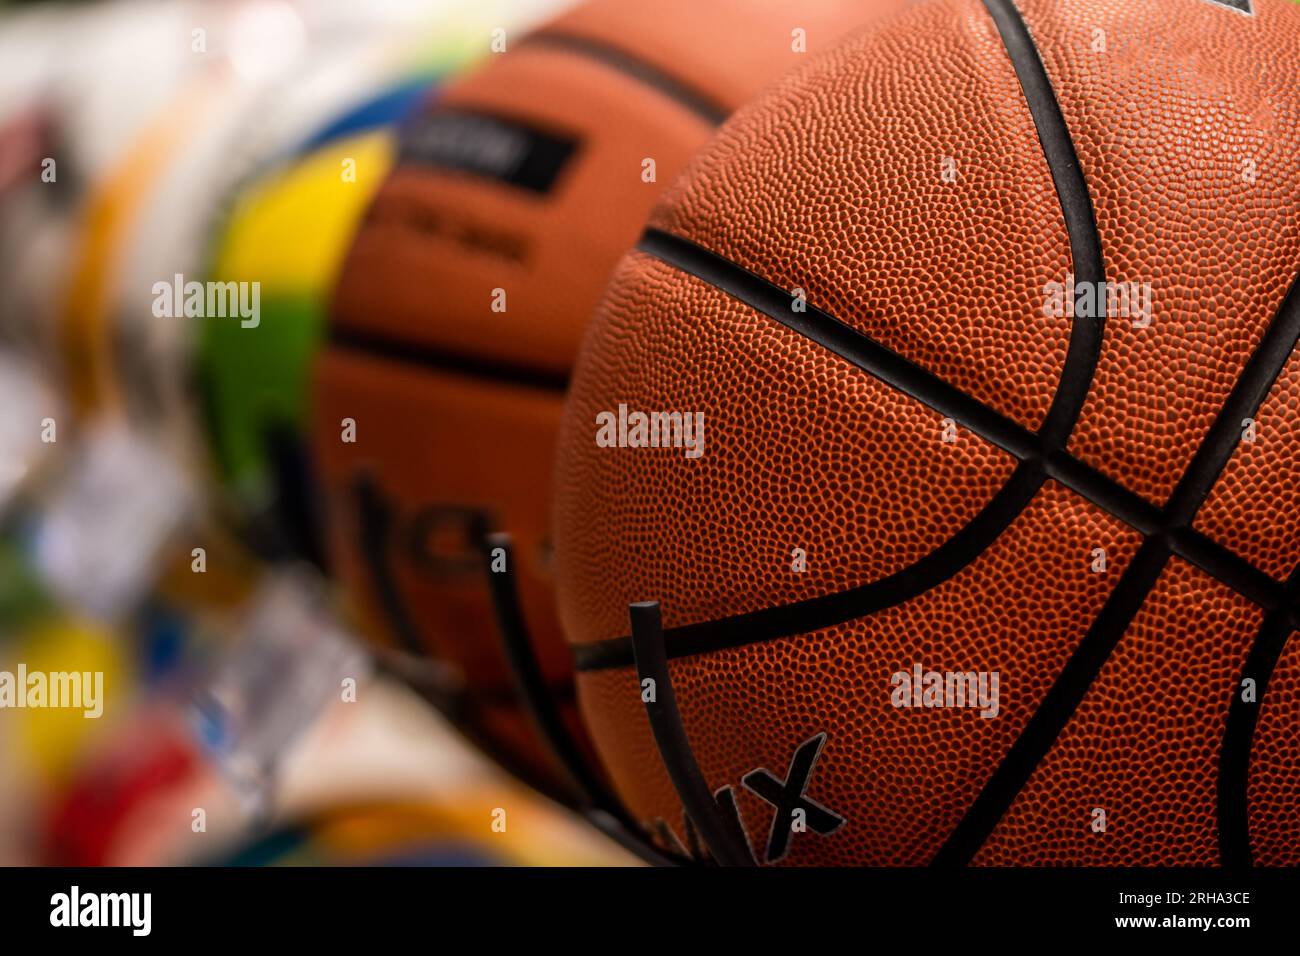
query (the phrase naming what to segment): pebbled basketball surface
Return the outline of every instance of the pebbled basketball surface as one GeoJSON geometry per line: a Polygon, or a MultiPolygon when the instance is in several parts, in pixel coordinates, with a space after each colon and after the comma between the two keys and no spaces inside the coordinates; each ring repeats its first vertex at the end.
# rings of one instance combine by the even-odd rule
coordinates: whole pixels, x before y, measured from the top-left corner
{"type": "Polygon", "coordinates": [[[677,705],[710,791],[731,787],[757,860],[801,864],[1300,864],[1297,606],[1296,496],[1300,314],[1300,8],[1281,0],[934,0],[859,33],[786,79],[734,117],[660,202],[637,249],[622,261],[586,338],[562,424],[556,483],[556,561],[561,621],[575,651],[581,709],[601,758],[630,811],[669,849],[701,853],[650,736],[628,636],[628,603],[660,601],[677,705]],[[595,422],[621,405],[640,411],[703,412],[707,439],[698,459],[677,448],[598,447],[595,422]],[[892,693],[912,671],[998,676],[996,708],[892,693]],[[1105,281],[1151,295],[1089,312],[1083,295],[1105,281]],[[1076,297],[1067,312],[1048,308],[1051,287],[1070,280],[1076,297]]]}

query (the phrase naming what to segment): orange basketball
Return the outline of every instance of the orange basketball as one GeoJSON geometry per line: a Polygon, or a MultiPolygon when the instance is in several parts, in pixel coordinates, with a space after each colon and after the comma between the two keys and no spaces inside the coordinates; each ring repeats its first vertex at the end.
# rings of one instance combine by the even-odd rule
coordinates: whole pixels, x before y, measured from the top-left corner
{"type": "Polygon", "coordinates": [[[618,794],[665,850],[722,856],[682,805],[695,792],[695,817],[733,822],[760,864],[1300,865],[1300,573],[1300,285],[1300,5],[1281,0],[932,0],[865,30],[799,69],[733,117],[657,205],[644,236],[615,273],[579,359],[561,429],[556,485],[557,594],[586,724],[618,794]],[[645,682],[659,635],[648,603],[628,617],[631,603],[658,602],[668,685],[645,682]],[[680,715],[681,740],[648,719],[646,701],[680,715]]]}
{"type": "Polygon", "coordinates": [[[506,36],[504,53],[443,90],[405,132],[397,167],[378,194],[350,251],[334,301],[331,337],[316,376],[314,442],[330,508],[336,569],[366,607],[380,640],[442,663],[443,703],[466,731],[524,777],[556,790],[558,771],[520,708],[493,619],[480,545],[485,531],[510,532],[520,601],[543,677],[574,735],[582,734],[573,700],[570,658],[553,610],[549,512],[553,453],[567,380],[583,329],[620,255],[634,243],[656,198],[728,114],[769,82],[873,16],[906,6],[906,0],[760,0],[628,2],[602,0],[584,5],[517,41],[506,36]],[[355,423],[355,441],[341,441],[344,419],[355,423]]]}

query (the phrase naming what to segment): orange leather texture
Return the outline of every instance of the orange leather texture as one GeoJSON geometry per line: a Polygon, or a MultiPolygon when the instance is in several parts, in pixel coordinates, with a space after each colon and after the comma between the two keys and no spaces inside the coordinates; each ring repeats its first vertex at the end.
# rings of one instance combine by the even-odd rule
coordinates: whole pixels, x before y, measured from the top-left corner
{"type": "MultiPolygon", "coordinates": [[[[1107,280],[1150,285],[1151,325],[1110,315],[1067,453],[1122,505],[1104,506],[1049,478],[1011,524],[957,573],[903,602],[825,629],[733,640],[720,650],[667,649],[681,717],[709,789],[735,787],[743,826],[759,852],[776,812],[739,783],[759,767],[781,776],[802,742],[827,734],[805,795],[846,818],[839,831],[795,835],[783,864],[924,864],[934,860],[989,783],[1104,611],[1123,605],[1136,584],[1117,592],[1143,542],[1165,548],[1161,510],[1202,446],[1300,272],[1300,6],[1257,0],[1253,16],[1189,0],[1021,0],[1016,5],[1040,58],[1090,195],[1107,280]],[[896,709],[889,700],[891,674],[919,663],[939,671],[1000,671],[1003,710],[988,721],[969,711],[896,709]]],[[[1006,483],[1013,459],[965,431],[941,444],[938,414],[726,292],[642,251],[624,258],[584,343],[561,428],[556,490],[556,564],[562,623],[581,660],[628,634],[628,602],[660,600],[665,626],[703,634],[710,623],[845,591],[906,570],[946,541],[1006,483]],[[688,461],[679,450],[598,447],[594,415],[623,403],[646,410],[702,411],[709,427],[704,457],[688,461]],[[809,571],[791,574],[788,548],[808,543],[809,571]]],[[[864,31],[784,79],[740,111],[655,207],[650,226],[724,259],[720,273],[739,283],[737,266],[784,291],[805,290],[809,303],[1029,432],[1040,427],[1060,387],[1072,321],[1043,314],[1046,284],[1064,281],[1076,265],[1059,185],[1001,28],[980,0],[934,0],[864,31]]],[[[979,864],[1219,864],[1218,785],[1230,707],[1266,614],[1257,600],[1177,556],[1167,559],[1047,744],[972,857],[979,864]],[[1107,810],[1108,830],[1090,830],[1095,807],[1107,810]]],[[[1237,445],[1193,526],[1242,560],[1273,601],[1298,561],[1292,499],[1296,482],[1296,362],[1291,362],[1259,409],[1260,440],[1237,445]]],[[[631,660],[609,658],[579,672],[580,704],[617,792],[664,846],[689,843],[683,812],[654,746],[631,660]]],[[[1294,643],[1274,674],[1253,738],[1247,803],[1257,861],[1296,862],[1296,678],[1294,643]]]]}
{"type": "Polygon", "coordinates": [[[1038,305],[1046,282],[1063,280],[1070,268],[1069,248],[1060,205],[1017,79],[992,22],[977,3],[926,3],[876,29],[862,32],[780,83],[780,92],[750,103],[693,162],[690,173],[675,184],[651,217],[650,225],[694,241],[787,290],[802,289],[814,304],[1027,426],[1037,426],[1051,400],[1069,336],[1068,320],[1045,320],[1038,305]],[[944,159],[954,160],[956,181],[944,180],[944,159]]]}
{"type": "Polygon", "coordinates": [[[1300,355],[1293,356],[1255,416],[1253,430],[1242,424],[1243,438],[1197,518],[1197,526],[1274,577],[1283,578],[1296,566],[1300,539],[1300,415],[1300,355]],[[1248,429],[1254,433],[1246,440],[1248,429]]]}
{"type": "Polygon", "coordinates": [[[659,598],[666,626],[677,626],[829,594],[882,578],[913,564],[951,537],[991,499],[1015,467],[1011,457],[966,432],[951,444],[942,442],[942,416],[856,370],[844,360],[709,286],[641,253],[631,253],[611,282],[607,310],[568,398],[556,474],[556,523],[563,542],[557,563],[562,629],[574,644],[626,634],[628,603],[659,598]],[[595,416],[621,403],[634,410],[705,410],[705,449],[698,459],[688,461],[683,450],[597,448],[595,416]],[[806,552],[807,571],[792,572],[796,547],[806,552]]]}
{"type": "Polygon", "coordinates": [[[638,81],[568,51],[522,44],[483,70],[448,89],[438,100],[437,110],[468,109],[513,118],[578,139],[577,153],[561,172],[550,193],[539,196],[473,174],[398,165],[380,191],[348,255],[334,302],[333,320],[337,325],[480,358],[563,372],[571,366],[582,331],[610,271],[623,251],[633,243],[658,193],[658,185],[641,182],[642,158],[654,157],[661,182],[670,180],[712,131],[710,123],[638,81]],[[505,289],[507,312],[492,312],[493,289],[505,289]]]}
{"type": "Polygon", "coordinates": [[[1217,838],[1216,801],[1220,743],[1225,731],[1227,701],[1264,614],[1245,599],[1177,559],[1168,566],[1071,721],[974,860],[977,865],[1215,866],[1221,863],[1217,838]],[[1105,810],[1105,832],[1094,832],[1092,811],[1105,810]]]}
{"type": "MultiPolygon", "coordinates": [[[[785,863],[827,865],[922,865],[928,862],[1033,711],[1136,548],[1136,535],[1058,487],[1049,484],[997,543],[956,577],[919,598],[861,620],[825,630],[671,661],[670,673],[692,747],[711,786],[738,785],[744,774],[760,766],[783,776],[795,745],[817,733],[829,734],[807,794],[847,818],[843,829],[828,839],[810,835],[795,838],[785,863]],[[917,663],[934,670],[1000,670],[1001,712],[988,720],[973,710],[899,710],[890,704],[891,676],[917,663]],[[1110,572],[1098,575],[1089,569],[1089,550],[1099,540],[1111,549],[1110,572]]],[[[597,750],[638,820],[665,819],[680,837],[686,830],[680,806],[657,756],[634,671],[629,668],[579,673],[579,696],[597,750]]],[[[771,807],[741,788],[740,807],[751,840],[761,845],[771,823],[771,807]]]]}
{"type": "Polygon", "coordinates": [[[1300,724],[1300,642],[1293,631],[1289,636],[1284,652],[1273,674],[1261,708],[1252,751],[1247,787],[1248,804],[1255,863],[1267,866],[1300,866],[1300,735],[1295,731],[1300,724]]]}

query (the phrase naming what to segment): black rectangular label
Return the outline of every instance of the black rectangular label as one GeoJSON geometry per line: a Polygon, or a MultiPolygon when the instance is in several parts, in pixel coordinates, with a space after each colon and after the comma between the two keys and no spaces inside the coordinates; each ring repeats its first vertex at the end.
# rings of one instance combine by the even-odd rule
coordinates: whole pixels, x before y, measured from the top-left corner
{"type": "Polygon", "coordinates": [[[538,193],[548,192],[577,147],[577,140],[554,135],[513,121],[485,115],[440,111],[415,118],[403,129],[398,162],[451,169],[489,178],[538,193]]]}

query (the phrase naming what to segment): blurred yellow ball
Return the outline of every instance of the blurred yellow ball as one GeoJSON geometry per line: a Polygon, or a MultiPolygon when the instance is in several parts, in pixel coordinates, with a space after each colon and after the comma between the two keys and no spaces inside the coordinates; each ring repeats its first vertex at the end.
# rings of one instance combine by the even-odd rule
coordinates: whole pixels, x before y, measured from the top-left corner
{"type": "Polygon", "coordinates": [[[26,707],[9,710],[5,716],[13,724],[14,740],[31,772],[50,785],[66,778],[84,747],[110,723],[114,714],[119,714],[130,693],[132,678],[130,661],[112,632],[91,622],[69,618],[57,618],[36,626],[10,647],[4,669],[14,671],[21,662],[29,673],[83,672],[93,675],[102,674],[101,714],[98,718],[88,717],[84,708],[26,707]]]}

